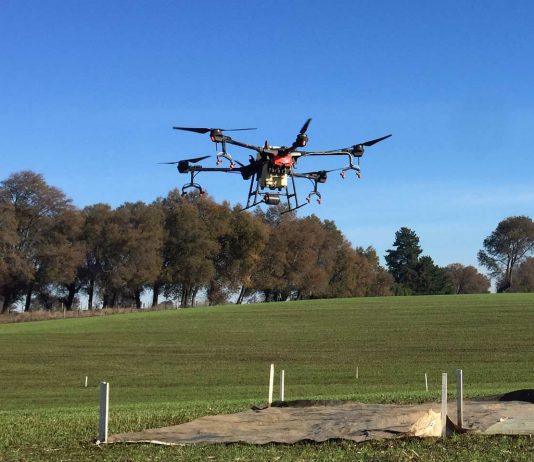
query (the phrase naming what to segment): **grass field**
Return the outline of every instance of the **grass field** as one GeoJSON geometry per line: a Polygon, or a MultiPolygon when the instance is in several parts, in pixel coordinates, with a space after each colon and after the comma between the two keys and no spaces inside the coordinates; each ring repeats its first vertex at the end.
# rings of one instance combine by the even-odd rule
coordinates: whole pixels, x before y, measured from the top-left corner
{"type": "Polygon", "coordinates": [[[175,424],[203,415],[247,409],[251,403],[266,403],[269,363],[286,370],[286,399],[311,398],[348,399],[371,402],[407,402],[439,399],[441,371],[453,377],[457,368],[463,368],[466,397],[493,395],[521,388],[534,388],[534,294],[487,295],[477,296],[398,297],[312,301],[138,313],[104,317],[71,319],[0,325],[0,426],[0,460],[20,461],[55,460],[370,460],[534,460],[534,440],[524,437],[456,437],[446,441],[408,439],[359,445],[346,442],[314,444],[252,446],[240,444],[185,447],[162,447],[146,445],[95,446],[98,416],[98,383],[103,380],[111,383],[110,433],[175,424]],[[424,391],[424,372],[429,374],[429,394],[424,391]],[[89,376],[89,387],[83,387],[85,376],[89,376]]]}

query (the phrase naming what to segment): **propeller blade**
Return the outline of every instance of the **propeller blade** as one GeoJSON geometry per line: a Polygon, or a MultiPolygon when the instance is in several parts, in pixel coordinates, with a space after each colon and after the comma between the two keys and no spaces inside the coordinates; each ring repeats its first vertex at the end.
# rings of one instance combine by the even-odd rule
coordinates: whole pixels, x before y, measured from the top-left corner
{"type": "Polygon", "coordinates": [[[255,130],[258,128],[242,128],[230,129],[218,128],[196,127],[179,127],[173,126],[173,130],[174,129],[185,131],[188,131],[197,133],[202,134],[208,133],[216,130],[221,132],[226,131],[238,131],[255,130]]]}
{"type": "Polygon", "coordinates": [[[312,119],[313,118],[308,118],[306,122],[304,124],[299,133],[301,134],[305,134],[312,119]]]}
{"type": "Polygon", "coordinates": [[[360,144],[363,146],[367,147],[371,146],[375,144],[392,136],[391,134],[390,134],[383,137],[369,141],[360,144]]]}
{"type": "Polygon", "coordinates": [[[210,132],[212,130],[209,128],[201,128],[183,127],[179,127],[173,126],[173,129],[187,131],[203,134],[210,132]]]}
{"type": "Polygon", "coordinates": [[[208,155],[207,156],[199,157],[197,158],[187,159],[183,160],[189,162],[193,163],[196,163],[206,159],[212,156],[208,155]]]}
{"type": "Polygon", "coordinates": [[[158,164],[178,164],[181,162],[185,162],[196,163],[211,157],[209,154],[208,156],[198,157],[199,158],[185,159],[179,161],[165,162],[158,162],[158,164]]]}
{"type": "Polygon", "coordinates": [[[237,128],[235,129],[220,129],[220,131],[244,131],[253,130],[257,130],[257,128],[237,128]]]}
{"type": "Polygon", "coordinates": [[[291,146],[287,151],[293,150],[302,147],[306,146],[308,142],[308,137],[306,134],[306,132],[312,119],[310,117],[304,124],[298,134],[295,140],[291,146]]]}

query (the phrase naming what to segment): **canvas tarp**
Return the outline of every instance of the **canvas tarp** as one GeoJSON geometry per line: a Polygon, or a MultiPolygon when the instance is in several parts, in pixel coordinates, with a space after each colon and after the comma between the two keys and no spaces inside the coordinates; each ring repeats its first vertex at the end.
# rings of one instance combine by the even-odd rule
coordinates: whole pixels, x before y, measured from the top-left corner
{"type": "MultiPolygon", "coordinates": [[[[331,439],[343,439],[357,441],[391,438],[405,435],[420,436],[437,436],[441,434],[440,403],[412,405],[365,404],[354,402],[291,402],[281,406],[249,410],[235,414],[206,416],[184,424],[123,434],[112,435],[107,442],[147,442],[174,445],[201,443],[220,443],[243,442],[254,444],[279,443],[293,443],[305,440],[321,442],[331,439]]],[[[534,434],[534,405],[526,402],[466,401],[464,405],[464,431],[512,434],[534,434]]],[[[458,430],[452,421],[456,421],[456,403],[449,403],[448,414],[452,420],[448,424],[448,432],[458,430]]]]}

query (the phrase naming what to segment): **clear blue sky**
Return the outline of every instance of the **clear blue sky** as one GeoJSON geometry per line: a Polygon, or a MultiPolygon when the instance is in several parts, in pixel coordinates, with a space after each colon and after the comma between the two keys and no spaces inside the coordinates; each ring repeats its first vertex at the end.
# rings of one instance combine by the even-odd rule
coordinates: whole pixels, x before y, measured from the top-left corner
{"type": "MultiPolygon", "coordinates": [[[[391,133],[395,136],[366,151],[361,182],[332,176],[322,189],[324,204],[305,207],[300,215],[313,213],[334,221],[354,245],[373,245],[381,256],[392,245],[395,231],[407,225],[420,236],[423,250],[442,266],[454,262],[474,264],[483,240],[503,217],[520,214],[534,216],[534,26],[534,3],[527,1],[408,1],[226,1],[34,1],[0,0],[0,178],[27,168],[43,174],[49,183],[62,189],[79,207],[98,202],[151,201],[185,182],[175,169],[155,162],[215,153],[207,137],[174,131],[171,125],[260,127],[256,132],[245,132],[242,139],[254,143],[290,144],[306,118],[313,117],[309,132],[311,149],[338,148],[391,133]]],[[[237,178],[205,175],[202,182],[216,200],[244,201],[248,185],[237,178]]],[[[344,161],[313,160],[299,169],[343,166],[344,161]]],[[[248,158],[248,152],[233,150],[237,157],[248,158]]]]}

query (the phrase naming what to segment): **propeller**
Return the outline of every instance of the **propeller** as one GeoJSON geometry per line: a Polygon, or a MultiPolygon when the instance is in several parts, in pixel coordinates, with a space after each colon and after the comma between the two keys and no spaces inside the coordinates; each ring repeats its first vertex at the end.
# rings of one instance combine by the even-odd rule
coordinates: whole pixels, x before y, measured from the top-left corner
{"type": "Polygon", "coordinates": [[[184,159],[179,161],[165,162],[158,162],[158,164],[177,164],[185,162],[190,163],[196,163],[211,157],[210,155],[196,158],[188,159],[184,159]]]}
{"type": "Polygon", "coordinates": [[[352,155],[357,156],[355,157],[360,157],[362,156],[364,151],[364,147],[369,147],[392,136],[391,134],[372,140],[363,143],[357,144],[352,146],[352,155]]]}
{"type": "Polygon", "coordinates": [[[371,146],[375,144],[392,136],[391,134],[369,141],[360,144],[363,146],[367,147],[371,146]]]}
{"type": "Polygon", "coordinates": [[[306,132],[312,119],[308,118],[302,127],[297,136],[294,142],[291,147],[292,151],[293,150],[297,148],[306,146],[306,145],[308,141],[308,137],[306,134],[306,132]]]}
{"type": "Polygon", "coordinates": [[[258,128],[239,128],[231,129],[217,128],[195,127],[178,127],[174,126],[171,128],[184,131],[196,132],[195,133],[203,134],[215,131],[223,132],[226,131],[240,131],[255,130],[258,128]]]}
{"type": "Polygon", "coordinates": [[[300,135],[305,134],[312,119],[310,118],[308,118],[306,122],[304,124],[299,133],[300,135]]]}

